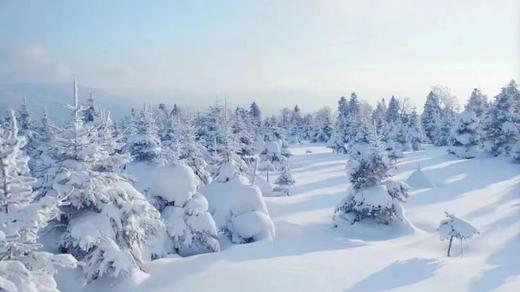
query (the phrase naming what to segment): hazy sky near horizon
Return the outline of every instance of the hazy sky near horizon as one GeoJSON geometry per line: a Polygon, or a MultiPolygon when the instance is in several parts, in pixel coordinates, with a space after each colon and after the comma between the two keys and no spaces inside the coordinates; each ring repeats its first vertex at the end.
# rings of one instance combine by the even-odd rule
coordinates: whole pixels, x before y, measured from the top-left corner
{"type": "Polygon", "coordinates": [[[463,102],[474,87],[479,87],[490,96],[497,94],[501,86],[520,75],[520,5],[518,0],[439,0],[435,1],[417,0],[314,1],[310,0],[264,1],[235,0],[205,1],[149,1],[55,0],[51,1],[1,0],[0,5],[0,83],[69,82],[75,77],[83,84],[125,94],[138,103],[146,96],[172,98],[182,97],[189,102],[214,102],[216,96],[227,97],[230,102],[249,102],[253,98],[266,106],[299,104],[310,110],[325,105],[335,106],[338,97],[356,91],[360,97],[371,102],[392,95],[407,97],[421,106],[430,87],[437,84],[448,86],[463,102]]]}

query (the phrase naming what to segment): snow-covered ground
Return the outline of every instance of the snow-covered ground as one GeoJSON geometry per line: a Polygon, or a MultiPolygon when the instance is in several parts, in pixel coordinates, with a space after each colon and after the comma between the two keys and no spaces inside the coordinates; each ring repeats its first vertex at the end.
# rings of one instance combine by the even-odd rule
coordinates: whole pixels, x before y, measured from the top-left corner
{"type": "MultiPolygon", "coordinates": [[[[505,158],[479,158],[468,160],[457,159],[441,147],[429,147],[424,151],[405,154],[393,172],[395,180],[406,180],[420,164],[424,175],[418,183],[427,185],[425,177],[432,187],[412,190],[408,202],[404,206],[408,218],[415,227],[412,231],[402,232],[386,226],[358,226],[350,230],[332,229],[332,216],[336,205],[345,195],[348,180],[345,171],[346,156],[331,153],[330,149],[315,144],[292,147],[291,168],[296,181],[291,197],[265,197],[268,209],[276,228],[275,241],[262,241],[249,244],[223,246],[222,252],[186,257],[175,257],[157,260],[148,265],[149,275],[140,274],[111,288],[122,291],[378,291],[383,290],[418,291],[516,291],[520,285],[520,166],[505,158]],[[446,258],[447,241],[440,242],[437,230],[440,221],[445,218],[444,210],[470,222],[480,231],[480,235],[465,244],[464,255],[459,257],[459,241],[454,241],[454,257],[446,258]]],[[[90,290],[98,289],[99,285],[91,285],[90,290]]]]}

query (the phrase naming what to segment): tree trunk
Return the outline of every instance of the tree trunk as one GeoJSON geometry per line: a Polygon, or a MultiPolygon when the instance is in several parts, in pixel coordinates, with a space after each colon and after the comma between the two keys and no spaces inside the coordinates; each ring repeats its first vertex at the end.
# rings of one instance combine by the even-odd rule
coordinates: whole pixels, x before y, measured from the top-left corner
{"type": "Polygon", "coordinates": [[[447,256],[450,257],[450,253],[452,245],[453,237],[452,235],[450,238],[448,251],[447,252],[447,256]]]}

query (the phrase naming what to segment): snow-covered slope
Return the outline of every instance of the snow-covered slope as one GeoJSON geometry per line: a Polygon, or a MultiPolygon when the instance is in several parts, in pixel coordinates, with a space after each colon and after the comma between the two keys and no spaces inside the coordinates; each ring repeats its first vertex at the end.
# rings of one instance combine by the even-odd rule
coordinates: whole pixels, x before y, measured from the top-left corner
{"type": "Polygon", "coordinates": [[[334,154],[323,146],[305,146],[292,148],[291,164],[296,181],[292,196],[265,198],[269,212],[276,226],[277,236],[274,240],[241,245],[232,245],[217,253],[181,258],[177,257],[157,260],[149,265],[149,274],[129,279],[113,288],[122,291],[387,291],[487,291],[495,289],[503,291],[516,291],[520,285],[520,165],[511,163],[507,158],[478,158],[469,160],[457,159],[447,154],[445,148],[427,147],[425,151],[406,154],[398,163],[394,179],[406,180],[420,163],[424,174],[434,186],[430,188],[412,189],[408,203],[403,204],[408,218],[416,228],[414,232],[401,233],[384,226],[365,228],[358,226],[354,233],[332,228],[332,215],[335,207],[345,194],[348,180],[345,174],[345,156],[334,154]],[[466,244],[463,258],[458,256],[458,242],[454,242],[454,257],[446,258],[447,241],[441,242],[436,228],[445,216],[444,210],[470,222],[480,231],[480,235],[466,244]],[[308,148],[313,153],[305,153],[308,148]]]}

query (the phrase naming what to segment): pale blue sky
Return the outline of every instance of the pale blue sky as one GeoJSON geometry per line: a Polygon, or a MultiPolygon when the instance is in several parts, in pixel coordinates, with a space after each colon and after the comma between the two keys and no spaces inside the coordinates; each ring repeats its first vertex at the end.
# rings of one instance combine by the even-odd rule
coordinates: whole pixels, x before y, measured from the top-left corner
{"type": "Polygon", "coordinates": [[[75,77],[83,84],[126,95],[140,102],[143,96],[161,97],[170,103],[181,97],[194,103],[213,102],[216,96],[227,96],[229,101],[248,103],[253,97],[266,106],[299,104],[310,110],[325,105],[334,106],[339,95],[355,90],[362,98],[372,101],[394,94],[409,97],[421,106],[430,86],[440,84],[448,86],[463,101],[477,85],[493,97],[508,80],[519,76],[519,8],[519,0],[406,1],[402,0],[328,1],[295,0],[287,1],[92,1],[50,0],[46,1],[2,0],[0,4],[0,83],[31,82],[68,82],[75,77]]]}

